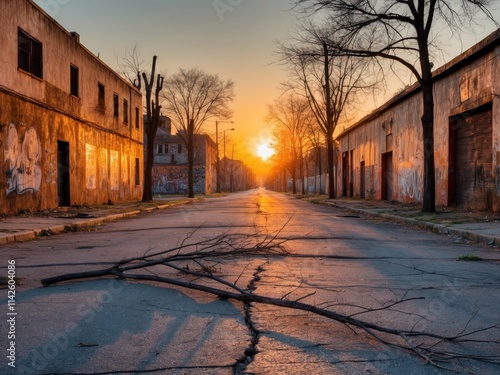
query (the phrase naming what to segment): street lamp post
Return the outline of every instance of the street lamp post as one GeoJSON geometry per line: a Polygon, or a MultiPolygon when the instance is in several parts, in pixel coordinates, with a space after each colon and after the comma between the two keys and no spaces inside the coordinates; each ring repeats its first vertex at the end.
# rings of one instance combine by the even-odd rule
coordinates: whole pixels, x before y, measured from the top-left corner
{"type": "Polygon", "coordinates": [[[223,175],[223,184],[224,190],[226,187],[226,177],[225,179],[226,173],[226,148],[225,133],[228,131],[233,131],[236,129],[232,128],[231,129],[227,129],[223,131],[223,153],[224,163],[223,170],[224,168],[223,175]]]}
{"type": "MultiPolygon", "coordinates": [[[[219,140],[218,136],[219,132],[218,129],[218,125],[221,123],[233,123],[233,121],[220,121],[216,120],[216,171],[217,176],[216,183],[216,187],[217,193],[221,193],[220,178],[220,165],[219,146],[219,140]]],[[[224,134],[225,136],[225,132],[224,130],[224,134]]]]}

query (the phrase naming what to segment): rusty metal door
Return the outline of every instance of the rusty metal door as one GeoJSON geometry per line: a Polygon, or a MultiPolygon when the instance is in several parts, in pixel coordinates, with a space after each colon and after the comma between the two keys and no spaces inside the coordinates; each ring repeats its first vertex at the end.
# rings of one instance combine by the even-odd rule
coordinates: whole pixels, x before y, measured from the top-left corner
{"type": "Polygon", "coordinates": [[[492,209],[492,202],[494,191],[494,182],[492,170],[492,106],[489,104],[450,118],[450,136],[449,203],[462,207],[478,210],[492,209]]]}

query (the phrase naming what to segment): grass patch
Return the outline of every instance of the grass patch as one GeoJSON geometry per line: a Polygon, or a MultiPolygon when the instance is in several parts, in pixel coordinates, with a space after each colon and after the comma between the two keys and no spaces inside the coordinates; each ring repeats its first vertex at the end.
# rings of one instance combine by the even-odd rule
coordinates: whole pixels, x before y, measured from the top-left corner
{"type": "MultiPolygon", "coordinates": [[[[4,289],[8,288],[8,281],[9,281],[8,277],[0,277],[0,289],[4,289]]],[[[14,278],[16,286],[17,285],[21,285],[23,279],[18,277],[16,277],[14,278]]]]}
{"type": "Polygon", "coordinates": [[[457,259],[461,261],[478,261],[482,259],[482,258],[476,255],[472,254],[467,254],[465,255],[459,255],[457,259]]]}

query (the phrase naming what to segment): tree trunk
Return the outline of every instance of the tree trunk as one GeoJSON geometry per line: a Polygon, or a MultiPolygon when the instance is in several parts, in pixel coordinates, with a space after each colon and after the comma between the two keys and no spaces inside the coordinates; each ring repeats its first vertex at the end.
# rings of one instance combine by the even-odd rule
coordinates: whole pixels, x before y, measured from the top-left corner
{"type": "Polygon", "coordinates": [[[423,185],[424,189],[423,196],[423,203],[422,212],[435,212],[435,179],[434,144],[434,136],[433,132],[434,126],[434,112],[433,89],[432,81],[429,83],[422,84],[423,93],[424,109],[422,119],[424,146],[424,178],[423,185]]]}
{"type": "Polygon", "coordinates": [[[334,173],[334,150],[333,133],[334,131],[333,114],[331,102],[330,74],[329,61],[329,56],[327,43],[323,42],[324,55],[325,87],[326,111],[326,116],[327,122],[326,126],[327,148],[327,156],[329,180],[329,184],[328,193],[329,199],[335,199],[335,189],[334,182],[335,178],[334,173]]]}
{"type": "Polygon", "coordinates": [[[188,198],[194,198],[194,144],[193,140],[194,136],[194,123],[192,119],[189,125],[187,137],[187,142],[186,147],[187,145],[188,163],[188,198]]]}
{"type": "MultiPolygon", "coordinates": [[[[161,106],[159,104],[159,95],[163,86],[164,77],[158,74],[156,84],[154,95],[154,100],[152,100],[153,90],[155,75],[157,56],[153,56],[152,67],[151,74],[149,78],[145,72],[142,72],[142,78],[145,84],[146,98],[146,120],[144,125],[144,129],[147,144],[144,167],[144,185],[142,201],[145,202],[153,201],[152,180],[152,171],[154,163],[154,151],[155,139],[159,123],[161,106]]],[[[141,72],[138,72],[138,82],[136,87],[140,89],[141,72]]]]}
{"type": "Polygon", "coordinates": [[[302,182],[302,195],[305,195],[306,193],[305,191],[306,179],[304,175],[304,173],[303,158],[301,154],[300,170],[300,174],[302,182]]]}
{"type": "Polygon", "coordinates": [[[328,193],[329,199],[334,199],[335,197],[335,189],[334,182],[335,178],[334,173],[334,148],[333,135],[328,133],[327,138],[327,150],[328,172],[328,178],[329,184],[328,193]]]}
{"type": "Polygon", "coordinates": [[[152,172],[154,161],[154,147],[155,135],[150,131],[146,133],[147,141],[146,156],[144,168],[144,187],[142,201],[144,202],[148,202],[153,200],[152,184],[152,172]]]}
{"type": "Polygon", "coordinates": [[[429,54],[427,37],[424,30],[418,34],[418,39],[420,51],[420,60],[422,75],[422,80],[421,84],[423,96],[423,115],[422,115],[424,163],[424,175],[423,188],[424,186],[422,212],[435,212],[435,177],[434,144],[434,104],[432,71],[429,54]]]}

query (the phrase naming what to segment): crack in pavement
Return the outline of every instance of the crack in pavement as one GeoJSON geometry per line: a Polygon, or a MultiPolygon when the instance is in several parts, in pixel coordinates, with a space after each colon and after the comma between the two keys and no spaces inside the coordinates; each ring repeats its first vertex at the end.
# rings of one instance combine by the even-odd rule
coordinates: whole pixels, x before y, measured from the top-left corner
{"type": "MultiPolygon", "coordinates": [[[[260,337],[260,332],[253,323],[251,309],[252,307],[251,302],[244,302],[245,318],[245,322],[250,332],[252,338],[249,346],[245,349],[244,354],[237,362],[234,367],[234,374],[239,375],[244,374],[247,367],[254,359],[257,352],[256,346],[257,347],[260,337]]],[[[247,286],[248,293],[251,293],[257,288],[255,284],[260,280],[260,274],[265,270],[262,266],[258,266],[256,270],[253,274],[253,278],[249,282],[247,286]]]]}

